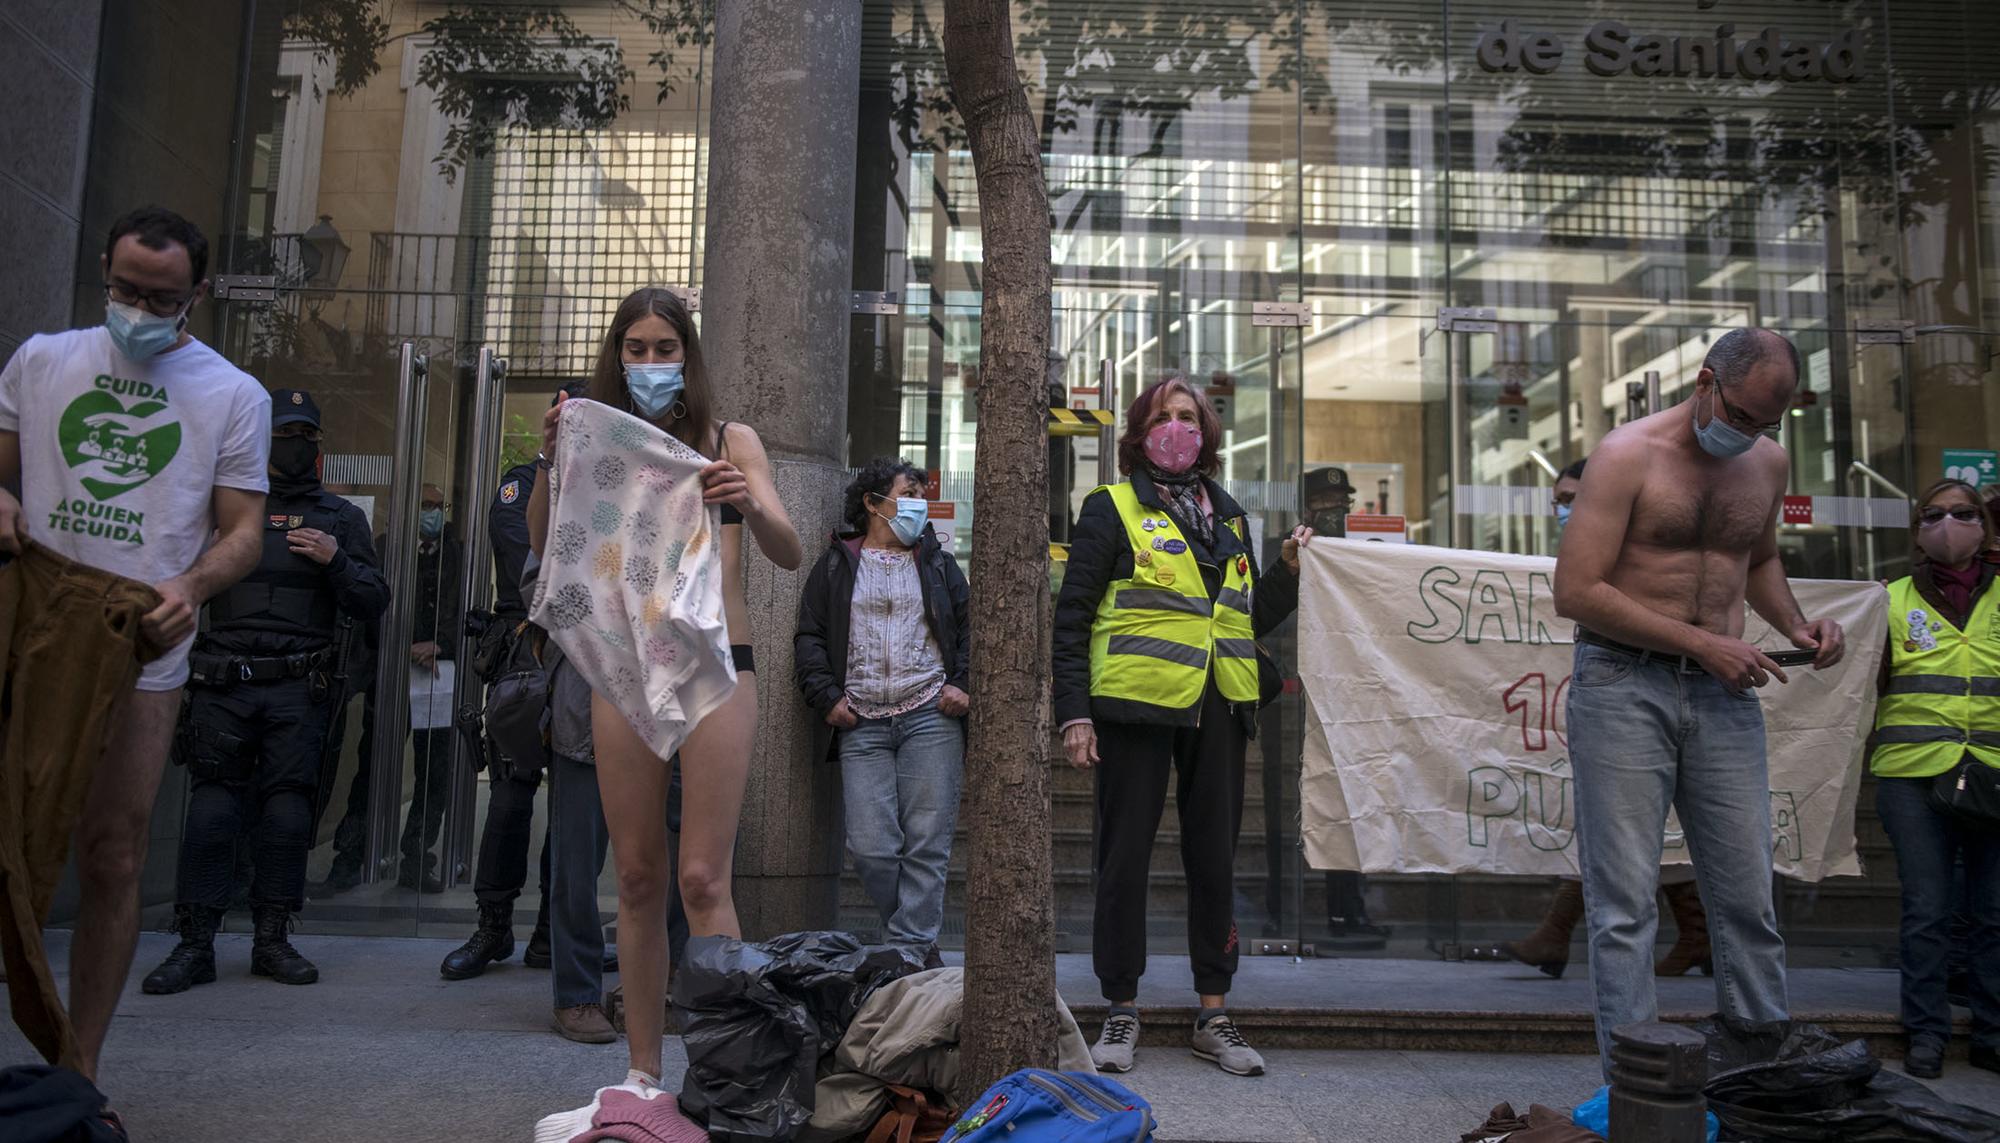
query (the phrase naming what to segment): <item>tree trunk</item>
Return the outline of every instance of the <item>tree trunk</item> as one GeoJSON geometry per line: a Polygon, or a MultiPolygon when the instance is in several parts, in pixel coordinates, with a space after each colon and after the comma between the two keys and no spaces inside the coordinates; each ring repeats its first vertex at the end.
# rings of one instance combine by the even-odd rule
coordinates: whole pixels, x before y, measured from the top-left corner
{"type": "Polygon", "coordinates": [[[944,50],[955,103],[968,131],[978,187],[984,268],[971,593],[972,700],[966,765],[968,796],[967,976],[958,1103],[968,1104],[991,1083],[1018,1068],[1054,1066],[1057,1038],[1049,779],[1050,685],[1046,413],[1046,374],[1051,312],[1050,221],[1036,124],[1017,74],[1007,0],[945,0],[944,50]]]}

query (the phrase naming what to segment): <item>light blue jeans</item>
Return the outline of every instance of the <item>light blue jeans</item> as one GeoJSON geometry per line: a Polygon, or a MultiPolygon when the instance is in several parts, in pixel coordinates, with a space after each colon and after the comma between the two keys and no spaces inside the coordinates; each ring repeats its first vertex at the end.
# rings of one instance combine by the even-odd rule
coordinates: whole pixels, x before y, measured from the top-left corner
{"type": "Polygon", "coordinates": [[[1764,722],[1757,691],[1734,692],[1695,666],[1578,642],[1567,706],[1571,759],[1578,799],[1578,831],[1601,1062],[1608,1069],[1611,1030],[1619,1026],[1658,1018],[1653,970],[1658,913],[1655,896],[1668,806],[1677,810],[1708,917],[1719,1011],[1742,1020],[1771,1021],[1788,1016],[1783,940],[1777,930],[1772,893],[1772,841],[1764,722]]]}
{"type": "Polygon", "coordinates": [[[964,747],[964,723],[942,714],[933,703],[888,719],[866,719],[836,735],[842,776],[847,845],[864,888],[880,913],[888,942],[923,947],[934,944],[942,923],[948,861],[959,807],[964,747]]]}

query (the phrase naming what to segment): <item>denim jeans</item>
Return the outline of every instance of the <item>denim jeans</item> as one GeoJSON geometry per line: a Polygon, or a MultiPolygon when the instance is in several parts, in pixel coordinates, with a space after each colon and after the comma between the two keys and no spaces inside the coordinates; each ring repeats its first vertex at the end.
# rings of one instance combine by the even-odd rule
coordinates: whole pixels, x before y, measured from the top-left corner
{"type": "Polygon", "coordinates": [[[595,768],[589,764],[552,751],[550,762],[551,826],[547,842],[551,855],[548,889],[554,1006],[564,1008],[602,1002],[604,933],[599,906],[599,882],[609,842],[595,768]]]}
{"type": "Polygon", "coordinates": [[[943,715],[934,703],[887,719],[866,719],[837,733],[837,754],[842,771],[847,845],[860,878],[883,921],[885,941],[921,946],[934,944],[942,923],[948,861],[959,807],[965,730],[961,720],[943,715]]]}
{"type": "Polygon", "coordinates": [[[1955,856],[1963,853],[1971,919],[1968,963],[1975,1044],[2000,1050],[2000,838],[1965,827],[1928,805],[1929,778],[1878,778],[1876,807],[1896,854],[1902,897],[1899,949],[1901,973],[1901,1019],[1909,1036],[1944,1041],[1950,1036],[1950,1010],[1946,994],[1953,905],[1952,876],[1955,856]]]}
{"type": "Polygon", "coordinates": [[[1578,641],[1566,712],[1578,802],[1577,828],[1589,934],[1590,973],[1596,997],[1596,1027],[1601,1060],[1608,1070],[1611,1031],[1620,1025],[1657,1019],[1654,961],[1658,914],[1655,893],[1669,805],[1677,810],[1709,922],[1719,1011],[1739,1019],[1763,1022],[1787,1017],[1784,941],[1777,931],[1772,893],[1770,804],[1764,723],[1757,691],[1734,692],[1700,669],[1578,641]]]}

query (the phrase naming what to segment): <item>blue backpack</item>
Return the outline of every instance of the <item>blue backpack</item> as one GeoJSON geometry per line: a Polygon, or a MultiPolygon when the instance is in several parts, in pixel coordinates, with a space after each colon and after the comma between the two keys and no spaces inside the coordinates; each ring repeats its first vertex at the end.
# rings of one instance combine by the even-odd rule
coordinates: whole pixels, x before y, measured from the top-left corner
{"type": "Polygon", "coordinates": [[[1092,1075],[1024,1069],[1004,1078],[987,1090],[943,1136],[940,1143],[1125,1143],[1150,1143],[1156,1124],[1146,1101],[1114,1081],[1092,1075]]]}

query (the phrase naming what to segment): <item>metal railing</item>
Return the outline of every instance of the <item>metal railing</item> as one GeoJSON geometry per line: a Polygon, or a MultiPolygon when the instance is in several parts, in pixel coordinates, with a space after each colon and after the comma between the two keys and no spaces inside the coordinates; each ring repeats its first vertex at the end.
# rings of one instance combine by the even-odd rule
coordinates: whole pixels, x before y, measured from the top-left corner
{"type": "MultiPolygon", "coordinates": [[[[1872,484],[1906,502],[1911,499],[1910,494],[1858,458],[1850,463],[1846,476],[1849,495],[1857,500],[1864,500],[1866,484],[1872,484]]],[[[1858,547],[1854,578],[1858,580],[1874,578],[1877,562],[1875,528],[1869,523],[1860,527],[1862,542],[1858,547]]]]}

